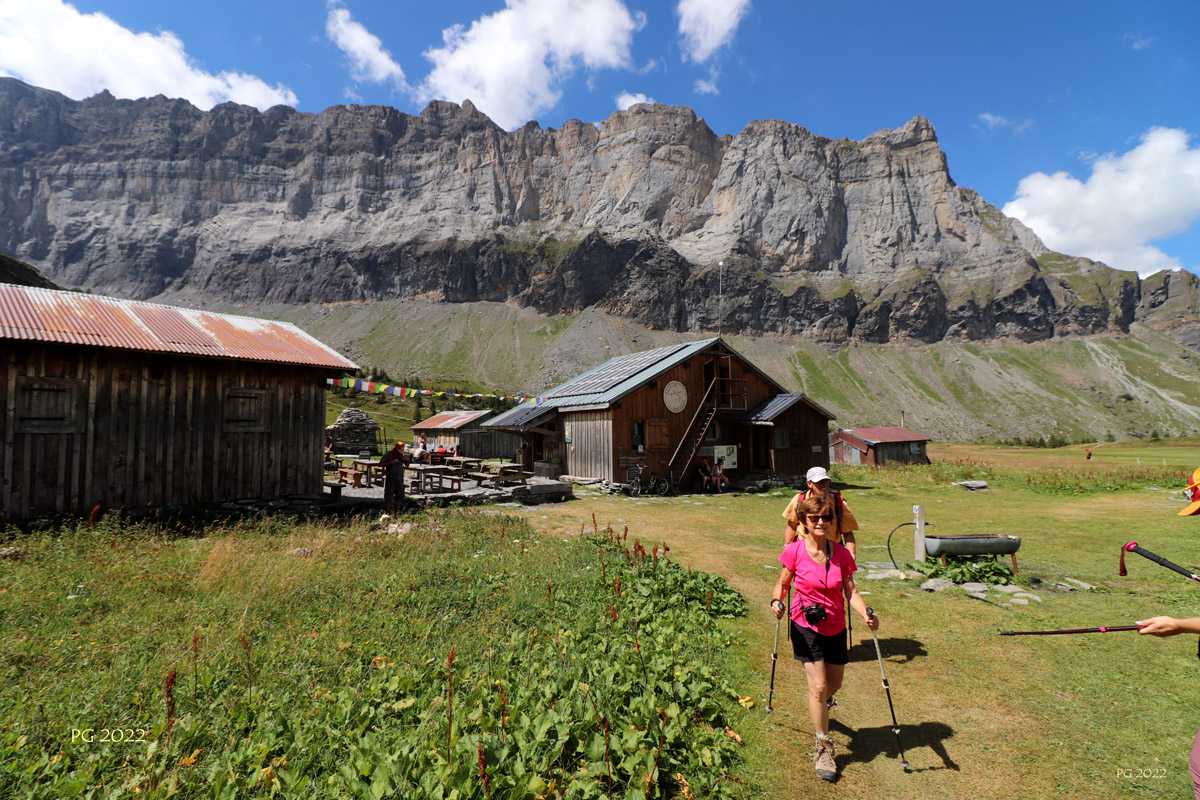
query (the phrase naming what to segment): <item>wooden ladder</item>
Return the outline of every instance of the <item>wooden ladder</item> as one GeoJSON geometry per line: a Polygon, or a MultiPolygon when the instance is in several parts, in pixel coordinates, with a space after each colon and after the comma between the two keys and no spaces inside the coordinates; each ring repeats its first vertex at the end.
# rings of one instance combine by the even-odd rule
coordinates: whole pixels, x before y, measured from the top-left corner
{"type": "Polygon", "coordinates": [[[713,379],[692,420],[668,464],[667,470],[670,482],[675,487],[679,486],[686,476],[700,448],[717,412],[717,407],[712,398],[719,379],[713,379]]]}

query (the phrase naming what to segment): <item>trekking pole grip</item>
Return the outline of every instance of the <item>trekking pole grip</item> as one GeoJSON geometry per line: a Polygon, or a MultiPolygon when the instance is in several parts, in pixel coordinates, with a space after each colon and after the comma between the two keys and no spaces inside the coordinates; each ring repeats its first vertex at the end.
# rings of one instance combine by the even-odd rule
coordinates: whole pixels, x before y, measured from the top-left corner
{"type": "Polygon", "coordinates": [[[1136,553],[1162,566],[1178,573],[1192,580],[1200,581],[1200,577],[1194,573],[1175,563],[1139,546],[1136,542],[1129,542],[1123,549],[1127,551],[1136,553]]]}

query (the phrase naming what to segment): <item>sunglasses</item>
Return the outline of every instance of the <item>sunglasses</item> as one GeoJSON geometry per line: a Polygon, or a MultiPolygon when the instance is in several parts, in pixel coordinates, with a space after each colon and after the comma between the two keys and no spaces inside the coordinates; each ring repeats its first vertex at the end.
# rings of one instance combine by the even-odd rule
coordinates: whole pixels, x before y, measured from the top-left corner
{"type": "Polygon", "coordinates": [[[806,514],[806,518],[810,523],[814,523],[820,520],[827,523],[832,521],[834,518],[834,514],[824,514],[820,515],[814,514],[806,514]]]}

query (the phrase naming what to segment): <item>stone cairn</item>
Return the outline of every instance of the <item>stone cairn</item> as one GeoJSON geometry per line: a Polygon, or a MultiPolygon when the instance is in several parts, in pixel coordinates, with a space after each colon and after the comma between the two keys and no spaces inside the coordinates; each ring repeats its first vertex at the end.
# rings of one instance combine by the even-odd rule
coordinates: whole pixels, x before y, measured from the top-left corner
{"type": "Polygon", "coordinates": [[[362,410],[352,406],[343,411],[332,425],[326,427],[326,433],[333,439],[333,452],[339,453],[357,454],[367,450],[372,454],[378,454],[377,434],[381,426],[362,410]]]}

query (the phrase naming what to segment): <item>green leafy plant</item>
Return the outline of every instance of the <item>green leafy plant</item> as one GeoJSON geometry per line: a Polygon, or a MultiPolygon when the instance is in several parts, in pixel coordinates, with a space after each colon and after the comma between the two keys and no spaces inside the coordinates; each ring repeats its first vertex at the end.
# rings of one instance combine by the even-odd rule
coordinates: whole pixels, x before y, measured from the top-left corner
{"type": "Polygon", "coordinates": [[[940,578],[958,584],[973,582],[996,585],[1013,583],[1014,574],[1010,568],[999,561],[986,557],[971,558],[960,556],[947,556],[947,564],[943,565],[939,559],[932,559],[924,562],[914,561],[905,565],[906,569],[914,571],[931,578],[940,578]]]}
{"type": "Polygon", "coordinates": [[[408,521],[422,532],[401,539],[364,523],[343,528],[284,528],[269,518],[207,530],[204,540],[166,539],[153,529],[107,524],[28,541],[19,579],[0,594],[0,613],[19,622],[13,649],[0,654],[7,681],[0,689],[0,796],[193,798],[284,797],[661,798],[680,796],[684,786],[708,787],[704,797],[740,798],[741,786],[726,777],[738,770],[740,750],[728,730],[741,716],[717,619],[745,613],[745,600],[722,579],[672,564],[665,544],[648,548],[613,534],[544,543],[524,521],[465,512],[437,512],[408,521]],[[129,729],[134,741],[103,745],[72,737],[72,729],[119,729],[129,729]],[[308,543],[309,554],[288,556],[298,536],[308,543]],[[193,696],[174,689],[192,671],[193,696]],[[112,604],[109,590],[129,600],[112,604]]]}

